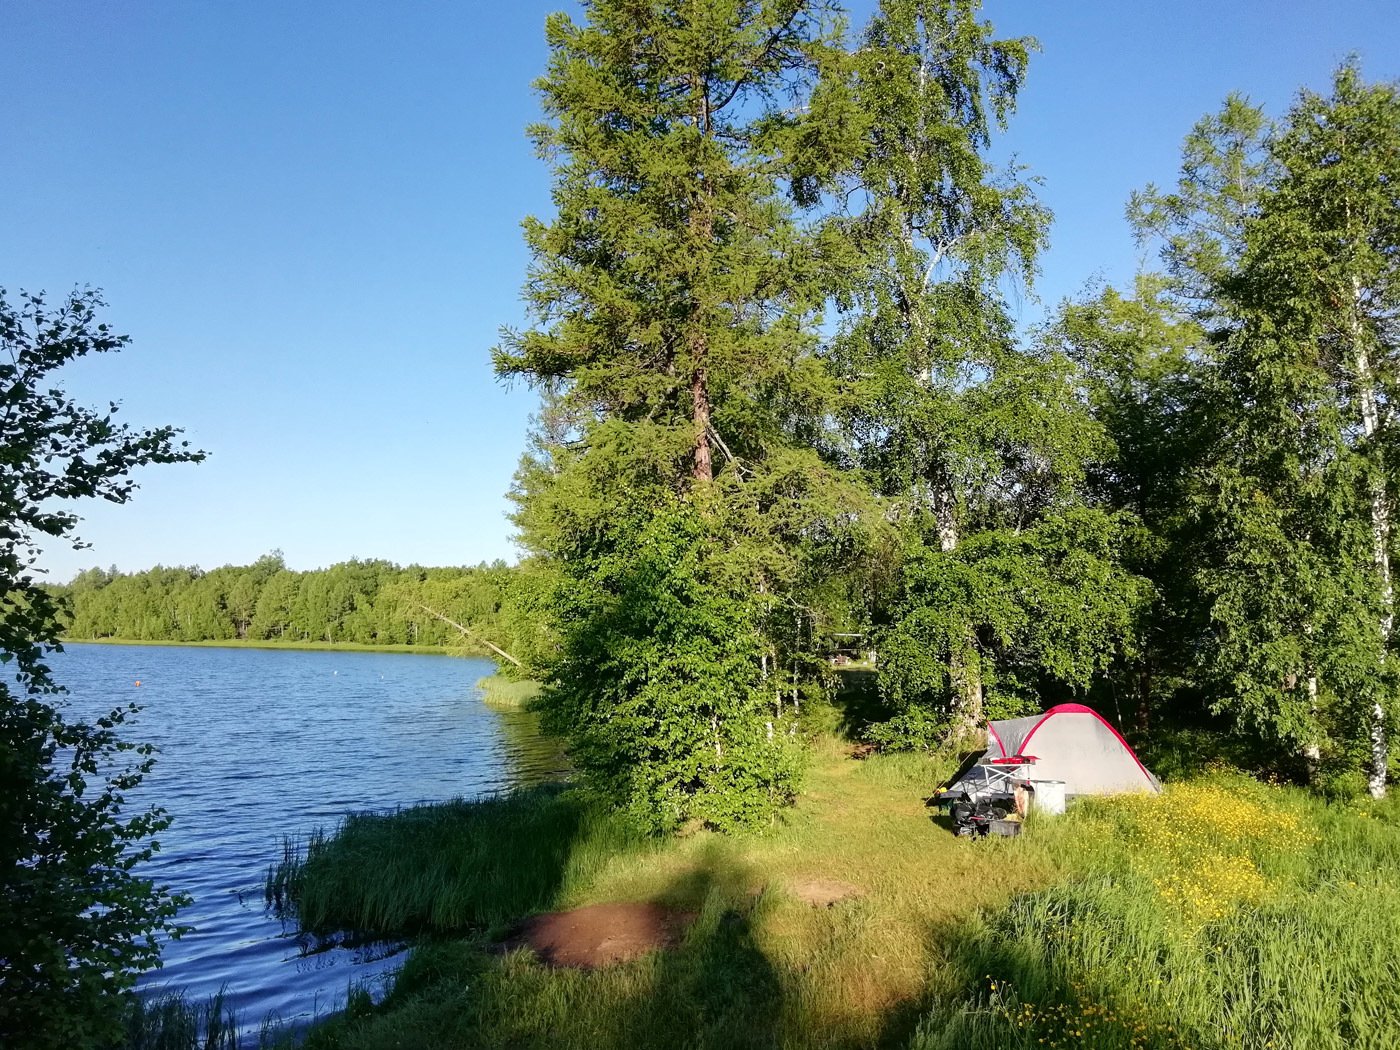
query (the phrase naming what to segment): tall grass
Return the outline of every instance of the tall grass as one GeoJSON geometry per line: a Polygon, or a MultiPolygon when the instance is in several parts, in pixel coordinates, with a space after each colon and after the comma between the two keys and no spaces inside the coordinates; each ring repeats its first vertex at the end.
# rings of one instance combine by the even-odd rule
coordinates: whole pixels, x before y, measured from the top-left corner
{"type": "Polygon", "coordinates": [[[193,1002],[179,992],[171,992],[149,998],[132,997],[126,1020],[126,1029],[123,1050],[239,1050],[237,1021],[231,1008],[226,1005],[221,991],[204,1002],[193,1002]]]}
{"type": "Polygon", "coordinates": [[[540,693],[541,683],[530,680],[511,680],[499,675],[492,675],[480,679],[477,683],[484,704],[500,710],[529,710],[540,693]]]}
{"type": "Polygon", "coordinates": [[[1243,777],[1217,777],[1171,789],[1159,798],[1128,798],[1085,805],[1051,833],[1055,852],[1072,860],[1072,877],[1058,885],[1020,898],[976,926],[953,956],[964,975],[965,994],[929,1012],[912,1044],[914,1050],[976,1050],[981,1047],[1125,1049],[1132,1048],[1378,1050],[1400,1046],[1400,828],[1366,808],[1330,807],[1297,791],[1266,788],[1243,777]]]}
{"type": "Polygon", "coordinates": [[[292,1046],[292,1034],[274,1018],[265,1019],[253,1038],[241,1038],[238,1020],[232,1008],[226,1003],[223,990],[202,1001],[191,1000],[183,991],[174,990],[151,996],[131,996],[126,1016],[124,1037],[118,1050],[275,1050],[292,1046]]]}
{"type": "MultiPolygon", "coordinates": [[[[301,1044],[304,1032],[269,1013],[254,1031],[241,1025],[232,1007],[227,1004],[223,989],[202,1001],[193,1000],[182,990],[176,989],[150,995],[129,994],[122,1041],[108,1050],[293,1050],[301,1044]]],[[[374,1006],[371,994],[363,985],[352,983],[347,989],[345,1006],[336,1019],[349,1020],[368,1015],[374,1006]]]]}
{"type": "Polygon", "coordinates": [[[268,900],[290,899],[304,928],[312,931],[347,930],[384,936],[462,931],[492,926],[545,907],[612,858],[643,848],[643,842],[618,819],[578,790],[565,790],[556,785],[521,790],[495,798],[419,806],[393,814],[348,816],[330,838],[313,837],[303,854],[292,851],[269,875],[268,900]]]}

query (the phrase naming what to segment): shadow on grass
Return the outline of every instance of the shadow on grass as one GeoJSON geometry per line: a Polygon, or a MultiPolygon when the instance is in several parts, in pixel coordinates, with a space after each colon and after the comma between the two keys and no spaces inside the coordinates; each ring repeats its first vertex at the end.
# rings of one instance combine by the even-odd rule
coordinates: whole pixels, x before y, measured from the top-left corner
{"type": "Polygon", "coordinates": [[[311,1033],[307,1050],[333,1047],[357,1050],[407,1046],[460,1047],[658,1048],[699,1047],[769,1048],[777,1045],[783,995],[779,978],[754,938],[754,922],[771,903],[763,894],[753,894],[748,871],[717,854],[710,854],[658,894],[670,906],[696,911],[695,921],[677,948],[594,971],[549,968],[523,949],[501,957],[483,933],[463,939],[427,939],[416,949],[387,1000],[368,1017],[338,1019],[311,1033]]]}
{"type": "Polygon", "coordinates": [[[388,938],[427,933],[439,934],[479,930],[552,905],[571,883],[586,878],[611,856],[646,849],[646,841],[577,790],[560,785],[544,785],[493,798],[425,805],[389,814],[353,814],[328,838],[314,836],[302,854],[290,850],[283,863],[269,872],[267,894],[270,905],[287,900],[304,930],[321,934],[343,929],[388,938]]]}
{"type": "Polygon", "coordinates": [[[907,1018],[891,1018],[902,1027],[888,1032],[897,1042],[882,1038],[882,1046],[900,1045],[913,1050],[1224,1050],[1226,1043],[1213,1041],[1196,1031],[1189,1037],[1176,1029],[1173,1017],[1164,1017],[1130,997],[1117,1005],[1100,1002],[1091,989],[1092,975],[1076,964],[1054,963],[1046,952],[1028,949],[1023,942],[998,937],[1004,923],[994,919],[990,926],[968,931],[945,947],[948,978],[957,980],[953,994],[930,1000],[916,1024],[909,1024],[907,1018]]]}
{"type": "Polygon", "coordinates": [[[879,694],[877,673],[871,670],[855,669],[843,669],[838,672],[838,684],[830,700],[834,715],[834,724],[827,728],[845,740],[854,743],[863,741],[866,729],[873,724],[891,717],[879,694]]]}

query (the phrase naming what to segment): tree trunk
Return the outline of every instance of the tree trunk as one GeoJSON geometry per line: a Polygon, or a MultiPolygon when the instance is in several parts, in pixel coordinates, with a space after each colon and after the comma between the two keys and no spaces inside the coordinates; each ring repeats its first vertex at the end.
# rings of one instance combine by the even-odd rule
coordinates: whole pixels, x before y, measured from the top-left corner
{"type": "MultiPolygon", "coordinates": [[[[1315,663],[1313,636],[1314,630],[1312,623],[1307,621],[1303,627],[1307,648],[1304,664],[1305,685],[1308,698],[1309,724],[1308,737],[1300,750],[1308,782],[1315,785],[1321,766],[1321,734],[1319,722],[1319,683],[1315,663]]],[[[1297,674],[1290,673],[1284,684],[1286,689],[1291,690],[1297,686],[1297,674]]],[[[1312,534],[1310,529],[1307,535],[1308,543],[1312,542],[1312,534]]]]}
{"type": "Polygon", "coordinates": [[[1313,726],[1312,737],[1303,749],[1303,756],[1307,777],[1310,784],[1316,783],[1321,764],[1321,751],[1317,736],[1316,724],[1318,709],[1318,680],[1315,673],[1309,673],[1307,680],[1307,689],[1313,726]]]}
{"type": "MultiPolygon", "coordinates": [[[[1390,506],[1383,473],[1373,469],[1370,484],[1371,522],[1373,557],[1379,579],[1382,610],[1380,624],[1382,662],[1387,660],[1394,620],[1394,595],[1389,553],[1390,537],[1390,506]]],[[[1368,446],[1373,444],[1379,425],[1379,413],[1371,363],[1361,319],[1362,288],[1359,278],[1353,276],[1351,309],[1349,320],[1363,430],[1368,446]]],[[[1372,798],[1383,798],[1386,793],[1388,758],[1384,706],[1377,700],[1370,711],[1371,766],[1369,772],[1369,789],[1372,798]]]]}
{"type": "Polygon", "coordinates": [[[500,656],[518,667],[522,666],[521,661],[506,651],[479,634],[472,631],[463,625],[426,605],[418,605],[422,611],[457,629],[465,638],[482,643],[500,656]]]}
{"type": "MultiPolygon", "coordinates": [[[[952,730],[955,741],[977,736],[983,721],[982,682],[976,658],[977,645],[975,635],[969,626],[966,652],[973,654],[970,659],[956,652],[950,655],[949,672],[955,707],[952,730]]],[[[953,494],[947,486],[940,485],[935,488],[933,508],[936,521],[940,550],[949,554],[956,549],[960,539],[955,516],[955,502],[953,494]]]]}
{"type": "Polygon", "coordinates": [[[703,362],[707,347],[703,333],[697,333],[692,339],[692,351],[698,363],[692,373],[691,388],[693,425],[695,433],[693,455],[693,477],[696,482],[707,483],[713,480],[713,463],[709,437],[711,409],[707,381],[707,370],[703,362]]]}
{"type": "MultiPolygon", "coordinates": [[[[696,301],[690,320],[691,381],[690,388],[694,434],[693,457],[693,480],[701,484],[713,481],[713,462],[710,442],[711,422],[711,404],[709,395],[707,361],[708,354],[707,311],[703,301],[696,301]]],[[[695,250],[709,257],[714,234],[714,219],[711,182],[701,177],[692,206],[689,223],[695,250]]],[[[696,74],[691,79],[695,126],[706,140],[712,136],[710,102],[707,82],[696,74]]]]}

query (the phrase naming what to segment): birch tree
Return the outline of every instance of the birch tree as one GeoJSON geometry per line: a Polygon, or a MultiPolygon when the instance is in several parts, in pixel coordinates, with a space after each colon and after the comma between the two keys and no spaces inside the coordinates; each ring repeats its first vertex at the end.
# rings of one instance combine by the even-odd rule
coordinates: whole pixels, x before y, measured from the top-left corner
{"type": "Polygon", "coordinates": [[[885,0],[863,35],[852,75],[860,110],[867,115],[866,144],[849,183],[848,213],[834,223],[856,251],[834,358],[847,380],[846,419],[856,454],[903,534],[906,560],[880,639],[882,688],[901,715],[881,735],[920,743],[975,734],[991,698],[998,713],[1034,705],[1033,679],[1050,664],[1076,665],[1070,677],[1080,684],[1099,658],[1082,663],[1034,632],[1047,622],[1031,610],[1051,608],[1055,557],[1071,531],[1082,530],[1081,552],[1104,552],[1103,539],[1115,526],[1079,515],[1078,488],[1103,436],[1085,411],[1074,364],[1052,347],[1019,343],[1005,296],[1011,283],[1030,284],[1050,219],[1020,169],[993,170],[987,158],[993,134],[1012,114],[1034,41],[997,38],[975,0],[885,0]],[[1007,574],[1038,590],[1022,597],[1000,586],[1007,574]]]}
{"type": "MultiPolygon", "coordinates": [[[[1366,85],[1355,63],[1347,63],[1335,75],[1330,96],[1303,92],[1274,151],[1282,171],[1276,192],[1265,202],[1258,252],[1273,252],[1290,264],[1287,278],[1271,290],[1273,296],[1293,295],[1297,301],[1283,305],[1307,316],[1311,351],[1336,388],[1348,448],[1360,457],[1359,480],[1364,487],[1370,543],[1371,597],[1380,661],[1389,661],[1395,615],[1392,521],[1400,443],[1392,408],[1400,366],[1400,95],[1393,84],[1366,85]]],[[[1378,677],[1366,708],[1369,748],[1368,791],[1377,798],[1385,793],[1388,761],[1387,725],[1392,715],[1393,671],[1378,677]]]]}
{"type": "Polygon", "coordinates": [[[1393,85],[1365,85],[1355,64],[1339,68],[1328,96],[1305,91],[1270,141],[1266,182],[1245,218],[1235,271],[1217,279],[1217,348],[1205,391],[1218,429],[1203,466],[1203,520],[1219,544],[1220,560],[1201,573],[1215,629],[1209,665],[1216,672],[1217,704],[1279,741],[1292,740],[1311,765],[1321,761],[1336,773],[1363,769],[1367,788],[1377,798],[1386,791],[1389,725],[1394,708],[1392,531],[1397,443],[1391,414],[1396,378],[1397,257],[1400,250],[1400,103],[1393,85]]]}

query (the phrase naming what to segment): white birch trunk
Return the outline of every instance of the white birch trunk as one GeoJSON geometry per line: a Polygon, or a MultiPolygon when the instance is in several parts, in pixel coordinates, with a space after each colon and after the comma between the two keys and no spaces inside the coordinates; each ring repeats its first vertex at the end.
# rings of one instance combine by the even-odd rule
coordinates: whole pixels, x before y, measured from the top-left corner
{"type": "MultiPolygon", "coordinates": [[[[955,739],[976,738],[983,717],[981,677],[975,662],[962,660],[955,656],[951,661],[949,670],[957,708],[953,729],[955,739]]],[[[940,550],[946,553],[954,551],[960,539],[955,517],[955,501],[952,493],[945,488],[935,494],[935,512],[940,550]]]]}
{"type": "Polygon", "coordinates": [[[1318,742],[1316,725],[1318,710],[1318,680],[1316,674],[1312,672],[1307,679],[1307,689],[1313,726],[1311,739],[1302,750],[1309,783],[1315,783],[1320,769],[1321,761],[1321,750],[1318,742]]]}
{"type": "MultiPolygon", "coordinates": [[[[1371,527],[1374,561],[1380,581],[1382,609],[1380,624],[1382,649],[1381,660],[1386,661],[1394,622],[1394,594],[1389,552],[1390,540],[1390,506],[1384,478],[1376,472],[1370,481],[1371,527]]],[[[1362,292],[1360,280],[1355,275],[1352,279],[1352,300],[1349,320],[1364,435],[1370,445],[1379,428],[1379,412],[1370,359],[1361,322],[1361,306],[1362,292]]],[[[1388,758],[1384,707],[1377,701],[1370,712],[1371,766],[1369,773],[1369,790],[1372,798],[1383,798],[1386,793],[1388,758]]]]}

